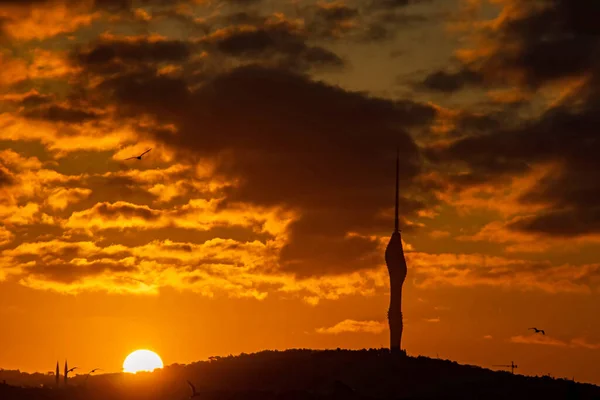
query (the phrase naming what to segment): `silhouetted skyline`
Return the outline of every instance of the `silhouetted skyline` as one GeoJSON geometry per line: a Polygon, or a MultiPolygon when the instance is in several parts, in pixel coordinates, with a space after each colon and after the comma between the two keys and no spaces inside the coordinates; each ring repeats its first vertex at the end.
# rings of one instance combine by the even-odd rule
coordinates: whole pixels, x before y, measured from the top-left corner
{"type": "Polygon", "coordinates": [[[483,366],[519,364],[519,373],[576,376],[578,380],[600,383],[600,284],[598,199],[600,195],[600,78],[598,1],[384,0],[210,0],[88,0],[0,0],[0,320],[0,368],[48,374],[59,360],[59,388],[99,366],[107,373],[120,372],[126,357],[135,350],[151,349],[167,364],[192,362],[210,357],[287,348],[387,348],[483,366]],[[64,375],[64,361],[77,370],[64,375]]]}

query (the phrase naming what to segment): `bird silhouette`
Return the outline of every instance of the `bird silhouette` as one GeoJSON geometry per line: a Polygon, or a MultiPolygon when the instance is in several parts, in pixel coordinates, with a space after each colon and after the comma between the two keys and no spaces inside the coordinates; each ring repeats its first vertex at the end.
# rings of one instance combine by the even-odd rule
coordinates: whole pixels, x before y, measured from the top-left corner
{"type": "Polygon", "coordinates": [[[127,160],[136,159],[141,160],[142,158],[142,156],[149,152],[151,149],[151,148],[147,150],[138,156],[130,157],[124,160],[127,160]]]}
{"type": "Polygon", "coordinates": [[[538,329],[534,327],[530,328],[527,329],[529,330],[534,330],[536,334],[537,333],[541,333],[540,332],[544,335],[545,335],[545,331],[541,329],[538,329]]]}
{"type": "Polygon", "coordinates": [[[78,367],[74,367],[70,369],[67,371],[67,374],[75,370],[76,369],[78,369],[78,367]]]}
{"type": "Polygon", "coordinates": [[[100,368],[96,368],[92,370],[86,375],[85,381],[87,381],[87,380],[91,374],[97,371],[102,371],[102,369],[100,368]]]}
{"type": "Polygon", "coordinates": [[[190,398],[196,397],[201,395],[197,392],[195,387],[188,379],[187,381],[188,385],[189,385],[192,392],[191,396],[190,394],[190,398]]]}

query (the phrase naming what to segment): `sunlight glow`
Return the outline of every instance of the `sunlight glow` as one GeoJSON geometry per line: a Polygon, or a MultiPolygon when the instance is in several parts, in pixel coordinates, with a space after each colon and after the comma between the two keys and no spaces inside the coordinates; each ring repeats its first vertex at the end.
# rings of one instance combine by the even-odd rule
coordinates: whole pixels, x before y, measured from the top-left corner
{"type": "Polygon", "coordinates": [[[141,349],[143,350],[137,350],[128,355],[123,364],[123,371],[129,373],[135,373],[141,371],[148,371],[150,372],[157,368],[163,368],[163,363],[160,357],[155,353],[149,350],[141,349]]]}

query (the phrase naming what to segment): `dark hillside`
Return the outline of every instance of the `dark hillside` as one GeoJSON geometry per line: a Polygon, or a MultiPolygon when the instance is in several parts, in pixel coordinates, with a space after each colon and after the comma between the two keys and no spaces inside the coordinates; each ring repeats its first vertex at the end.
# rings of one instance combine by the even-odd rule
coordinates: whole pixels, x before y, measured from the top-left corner
{"type": "Polygon", "coordinates": [[[110,374],[91,377],[86,383],[83,376],[74,377],[68,389],[19,388],[0,384],[0,399],[117,399],[186,399],[192,394],[185,380],[190,380],[201,394],[194,399],[211,400],[271,400],[417,399],[600,399],[600,387],[547,377],[529,377],[460,364],[451,361],[417,357],[393,357],[385,350],[348,351],[344,350],[319,351],[309,350],[290,350],[282,352],[271,351],[235,356],[213,358],[209,361],[183,365],[172,365],[153,373],[132,375],[124,374],[110,374]]]}

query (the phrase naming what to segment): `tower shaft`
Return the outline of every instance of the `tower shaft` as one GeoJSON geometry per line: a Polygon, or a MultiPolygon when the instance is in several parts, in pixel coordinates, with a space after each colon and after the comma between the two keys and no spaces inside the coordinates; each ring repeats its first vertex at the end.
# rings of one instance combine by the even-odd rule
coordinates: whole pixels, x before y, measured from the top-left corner
{"type": "Polygon", "coordinates": [[[390,304],[388,312],[388,318],[390,333],[390,351],[394,354],[400,353],[403,328],[402,303],[402,287],[407,275],[407,268],[403,250],[399,226],[399,152],[397,152],[396,165],[395,215],[395,227],[385,252],[385,259],[390,278],[390,304]]]}
{"type": "Polygon", "coordinates": [[[391,290],[390,303],[388,314],[388,320],[390,332],[390,349],[393,354],[399,353],[401,349],[401,344],[403,329],[403,318],[401,309],[402,301],[402,286],[398,290],[391,290]]]}

